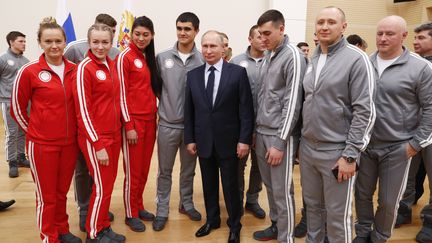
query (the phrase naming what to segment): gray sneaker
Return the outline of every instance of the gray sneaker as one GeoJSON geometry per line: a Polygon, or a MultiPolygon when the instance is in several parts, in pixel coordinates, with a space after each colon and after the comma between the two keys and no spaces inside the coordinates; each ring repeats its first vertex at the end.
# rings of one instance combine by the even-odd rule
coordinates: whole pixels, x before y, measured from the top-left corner
{"type": "Polygon", "coordinates": [[[30,168],[30,164],[29,159],[28,161],[25,155],[26,154],[21,153],[22,154],[18,154],[17,159],[18,168],[19,167],[23,167],[30,168]]]}
{"type": "Polygon", "coordinates": [[[153,221],[155,217],[154,214],[151,213],[144,209],[145,210],[140,210],[139,213],[139,218],[144,221],[153,221]]]}
{"type": "Polygon", "coordinates": [[[253,238],[258,241],[268,241],[272,240],[277,239],[278,231],[276,224],[276,222],[272,222],[272,225],[269,227],[263,230],[254,232],[253,234],[253,238]]]}
{"type": "Polygon", "coordinates": [[[86,241],[86,243],[124,243],[126,239],[123,235],[117,234],[109,227],[110,228],[107,228],[98,233],[97,237],[94,239],[87,238],[86,241]]]}
{"type": "Polygon", "coordinates": [[[11,178],[15,178],[19,176],[18,167],[18,162],[16,160],[12,160],[8,162],[9,164],[9,177],[11,178]]]}
{"type": "Polygon", "coordinates": [[[146,228],[145,226],[139,218],[126,218],[125,221],[126,225],[128,225],[131,230],[137,232],[144,232],[146,228]]]}
{"type": "Polygon", "coordinates": [[[193,221],[200,221],[201,219],[201,214],[194,208],[193,208],[189,210],[184,210],[186,209],[182,206],[179,208],[179,212],[186,215],[193,221]]]}
{"type": "Polygon", "coordinates": [[[82,243],[82,240],[78,237],[74,235],[70,232],[66,234],[62,234],[58,236],[59,241],[62,243],[82,243]]]}
{"type": "Polygon", "coordinates": [[[152,226],[154,231],[159,231],[163,230],[165,226],[167,221],[167,217],[164,217],[156,216],[154,220],[153,221],[152,226]]]}

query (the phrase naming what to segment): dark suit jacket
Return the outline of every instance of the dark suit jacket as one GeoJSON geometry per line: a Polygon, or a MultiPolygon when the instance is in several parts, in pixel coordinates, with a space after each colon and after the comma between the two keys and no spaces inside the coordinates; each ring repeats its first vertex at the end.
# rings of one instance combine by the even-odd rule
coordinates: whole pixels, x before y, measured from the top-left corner
{"type": "Polygon", "coordinates": [[[218,156],[222,158],[228,158],[236,156],[237,143],[251,144],[254,124],[254,116],[252,95],[246,69],[240,66],[228,63],[224,61],[222,68],[221,76],[216,98],[212,109],[207,99],[205,89],[205,64],[190,71],[187,75],[187,82],[185,103],[184,128],[184,140],[185,144],[196,143],[199,157],[208,158],[212,155],[213,145],[218,156]]]}

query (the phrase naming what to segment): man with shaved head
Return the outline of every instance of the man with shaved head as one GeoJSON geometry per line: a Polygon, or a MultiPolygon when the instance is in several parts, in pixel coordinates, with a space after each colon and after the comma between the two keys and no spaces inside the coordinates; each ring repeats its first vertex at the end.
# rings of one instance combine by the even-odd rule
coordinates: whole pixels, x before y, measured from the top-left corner
{"type": "Polygon", "coordinates": [[[355,201],[358,220],[356,227],[356,236],[354,243],[369,242],[386,242],[390,237],[395,223],[399,202],[405,190],[411,159],[417,153],[432,143],[432,79],[432,66],[424,59],[410,52],[403,44],[407,36],[406,20],[398,16],[388,16],[379,21],[376,34],[376,43],[378,51],[370,57],[377,80],[378,87],[375,100],[377,117],[370,142],[366,150],[361,156],[361,162],[356,185],[355,201]],[[374,213],[373,197],[378,181],[378,207],[374,213]]]}
{"type": "Polygon", "coordinates": [[[336,7],[326,7],[318,13],[315,24],[316,35],[319,43],[311,59],[311,65],[306,72],[303,84],[305,96],[302,113],[302,127],[299,154],[302,190],[307,212],[307,234],[306,242],[323,242],[327,228],[328,241],[332,243],[352,242],[351,208],[357,163],[360,163],[360,154],[367,146],[375,117],[373,98],[375,79],[371,71],[372,67],[366,54],[358,48],[349,44],[343,36],[347,25],[344,12],[336,7]]]}
{"type": "Polygon", "coordinates": [[[230,229],[228,243],[240,243],[241,215],[242,204],[240,198],[238,179],[239,160],[247,156],[249,151],[249,147],[252,142],[252,135],[254,123],[254,115],[252,95],[246,69],[240,66],[223,61],[224,50],[222,37],[218,31],[208,31],[203,35],[201,43],[203,56],[206,63],[188,72],[186,88],[184,122],[184,142],[189,153],[193,155],[198,155],[202,178],[205,206],[207,216],[206,223],[195,233],[196,237],[202,237],[208,235],[212,230],[220,227],[219,188],[219,171],[220,171],[225,203],[228,214],[227,223],[230,229]]]}

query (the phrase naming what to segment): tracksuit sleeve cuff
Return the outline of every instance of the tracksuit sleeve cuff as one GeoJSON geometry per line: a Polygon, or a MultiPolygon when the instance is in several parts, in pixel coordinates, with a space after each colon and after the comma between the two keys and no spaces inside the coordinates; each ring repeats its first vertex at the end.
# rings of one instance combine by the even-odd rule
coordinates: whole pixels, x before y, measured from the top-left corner
{"type": "Polygon", "coordinates": [[[95,148],[95,151],[98,151],[104,148],[105,146],[103,142],[104,141],[98,140],[97,141],[93,143],[93,147],[95,148]]]}
{"type": "Polygon", "coordinates": [[[275,136],[273,141],[272,146],[273,147],[279,150],[280,151],[285,151],[286,147],[286,141],[277,136],[275,136]]]}
{"type": "Polygon", "coordinates": [[[411,139],[409,142],[410,146],[411,145],[418,153],[422,148],[418,142],[414,139],[411,139]]]}
{"type": "Polygon", "coordinates": [[[342,153],[342,157],[347,157],[354,158],[358,161],[360,157],[360,153],[362,153],[355,147],[350,145],[346,147],[342,153]]]}
{"type": "Polygon", "coordinates": [[[134,129],[134,125],[133,121],[132,121],[125,123],[124,127],[125,125],[125,130],[128,131],[133,130],[134,129]]]}

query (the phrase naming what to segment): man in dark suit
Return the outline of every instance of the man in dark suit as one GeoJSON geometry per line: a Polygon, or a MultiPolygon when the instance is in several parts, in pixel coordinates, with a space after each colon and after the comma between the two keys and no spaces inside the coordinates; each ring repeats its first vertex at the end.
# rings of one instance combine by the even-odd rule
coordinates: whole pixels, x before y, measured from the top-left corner
{"type": "Polygon", "coordinates": [[[222,184],[226,208],[229,216],[227,223],[230,228],[229,243],[240,242],[239,234],[241,227],[241,206],[238,182],[238,159],[247,156],[252,139],[254,117],[252,96],[246,70],[242,67],[223,61],[223,39],[218,31],[207,31],[202,38],[202,53],[206,63],[190,71],[187,76],[187,81],[185,105],[184,138],[189,153],[198,155],[201,170],[207,221],[196,233],[197,238],[208,235],[212,229],[220,228],[219,189],[219,169],[221,174],[222,184]]]}

